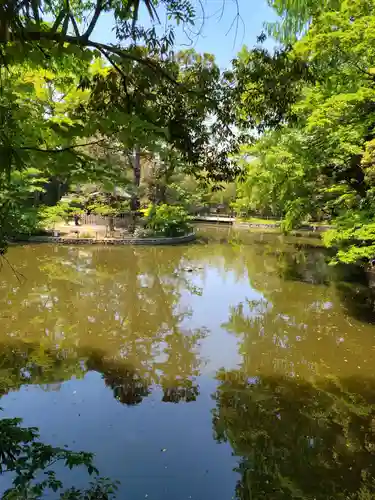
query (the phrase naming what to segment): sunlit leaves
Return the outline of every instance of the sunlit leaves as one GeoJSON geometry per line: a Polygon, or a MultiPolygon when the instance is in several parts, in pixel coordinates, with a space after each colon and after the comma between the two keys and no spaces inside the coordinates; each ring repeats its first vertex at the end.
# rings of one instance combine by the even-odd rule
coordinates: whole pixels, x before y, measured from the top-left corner
{"type": "Polygon", "coordinates": [[[282,125],[287,119],[291,120],[292,116],[291,107],[299,97],[303,84],[312,78],[307,65],[303,60],[293,55],[288,49],[276,50],[273,54],[262,48],[257,48],[250,50],[244,47],[233,62],[233,73],[232,77],[236,83],[235,93],[238,99],[237,114],[242,125],[246,127],[253,127],[260,131],[282,125]]]}
{"type": "Polygon", "coordinates": [[[340,4],[339,0],[268,0],[268,4],[272,7],[281,18],[281,20],[271,23],[266,23],[267,31],[281,41],[286,42],[294,41],[298,35],[306,29],[311,22],[320,12],[330,8],[335,8],[340,4]]]}
{"type": "Polygon", "coordinates": [[[254,55],[247,60],[248,72],[252,78],[257,75],[256,69],[266,67],[265,62],[275,64],[276,73],[269,77],[266,72],[257,87],[251,79],[248,86],[249,98],[246,102],[246,86],[240,112],[246,116],[247,106],[257,114],[259,105],[266,105],[266,112],[259,115],[267,119],[281,101],[284,108],[280,120],[268,121],[268,127],[279,127],[279,133],[268,133],[256,141],[255,146],[246,152],[258,159],[250,165],[247,177],[241,186],[242,194],[241,205],[263,210],[274,211],[274,199],[277,203],[279,212],[284,218],[283,228],[290,229],[306,218],[331,218],[337,227],[325,239],[327,245],[336,247],[338,259],[347,262],[365,262],[373,257],[372,225],[375,202],[373,184],[373,145],[375,120],[373,68],[375,64],[374,37],[374,7],[372,2],[356,0],[339,2],[271,2],[278,12],[285,14],[284,29],[304,32],[288,51],[283,52],[288,56],[280,67],[274,57],[254,66],[254,55]],[[295,73],[295,78],[284,78],[297,61],[305,71],[295,73]],[[358,216],[363,224],[363,232],[357,229],[358,216]],[[265,84],[274,78],[270,91],[265,84]],[[278,88],[284,101],[278,99],[278,88]]]}

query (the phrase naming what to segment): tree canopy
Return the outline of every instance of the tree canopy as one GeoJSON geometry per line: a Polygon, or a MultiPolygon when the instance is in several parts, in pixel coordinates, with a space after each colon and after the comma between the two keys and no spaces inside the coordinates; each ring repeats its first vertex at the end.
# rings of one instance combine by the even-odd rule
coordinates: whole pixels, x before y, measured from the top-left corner
{"type": "MultiPolygon", "coordinates": [[[[239,113],[252,115],[261,106],[270,106],[269,116],[278,118],[267,122],[261,135],[242,147],[242,162],[248,171],[239,187],[243,205],[284,217],[284,229],[290,229],[310,218],[317,220],[330,220],[335,227],[325,235],[326,244],[337,248],[337,259],[346,262],[370,261],[374,256],[373,148],[375,119],[374,110],[374,53],[372,49],[375,30],[373,1],[343,1],[338,5],[328,2],[314,12],[302,36],[290,46],[280,49],[284,59],[293,72],[286,80],[279,64],[280,53],[262,53],[261,88],[256,91],[257,99],[247,99],[247,88],[243,90],[239,113]],[[270,72],[265,64],[274,67],[270,86],[270,72]],[[296,74],[296,63],[305,70],[296,74]]],[[[246,67],[253,79],[259,77],[259,67],[249,62],[246,67]]],[[[251,61],[260,53],[251,51],[246,60],[251,61]]]]}

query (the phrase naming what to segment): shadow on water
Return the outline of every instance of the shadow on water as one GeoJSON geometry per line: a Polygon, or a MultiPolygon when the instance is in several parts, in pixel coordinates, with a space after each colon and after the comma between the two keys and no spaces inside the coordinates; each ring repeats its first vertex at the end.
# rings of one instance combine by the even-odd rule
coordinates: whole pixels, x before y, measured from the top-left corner
{"type": "MultiPolygon", "coordinates": [[[[258,235],[253,240],[259,248],[258,252],[274,260],[275,270],[284,281],[292,281],[317,285],[334,286],[346,312],[354,318],[371,324],[375,323],[375,272],[369,271],[362,266],[356,265],[345,265],[341,264],[334,266],[329,265],[333,252],[318,246],[312,246],[306,241],[301,241],[297,238],[285,238],[273,235],[258,235]],[[274,245],[277,240],[279,244],[274,245]]],[[[246,243],[246,237],[238,233],[235,237],[239,244],[246,243]]]]}
{"type": "Polygon", "coordinates": [[[335,278],[335,284],[337,292],[344,308],[350,316],[360,321],[373,324],[375,323],[375,274],[359,266],[337,266],[335,278]]]}
{"type": "Polygon", "coordinates": [[[262,499],[287,500],[294,498],[322,500],[374,499],[375,492],[375,380],[360,377],[336,378],[311,382],[291,378],[260,375],[249,377],[240,371],[222,371],[217,374],[218,386],[213,396],[215,407],[212,413],[215,438],[220,442],[229,442],[238,461],[236,469],[240,476],[236,489],[236,498],[242,500],[262,499]]]}

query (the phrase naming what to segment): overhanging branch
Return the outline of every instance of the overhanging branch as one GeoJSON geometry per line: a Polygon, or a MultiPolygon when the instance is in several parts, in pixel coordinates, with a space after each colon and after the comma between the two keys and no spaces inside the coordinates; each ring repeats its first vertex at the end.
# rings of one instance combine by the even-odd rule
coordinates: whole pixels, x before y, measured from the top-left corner
{"type": "Polygon", "coordinates": [[[14,149],[23,150],[34,151],[44,153],[60,153],[77,148],[97,144],[103,143],[105,140],[103,139],[99,139],[101,140],[97,140],[81,144],[77,144],[63,147],[58,149],[54,148],[46,148],[46,149],[35,147],[37,146],[25,146],[14,149]]]}
{"type": "Polygon", "coordinates": [[[94,13],[89,25],[82,38],[86,41],[89,41],[89,39],[96,25],[100,15],[103,9],[102,0],[97,0],[97,1],[94,13]]]}
{"type": "Polygon", "coordinates": [[[148,58],[143,58],[129,52],[119,47],[90,40],[86,40],[85,38],[51,31],[25,31],[21,34],[15,33],[11,33],[11,41],[22,43],[26,41],[34,42],[35,41],[39,42],[44,41],[54,41],[60,44],[67,43],[79,46],[80,47],[94,48],[100,51],[105,51],[113,55],[116,55],[123,59],[129,60],[141,64],[158,73],[172,83],[179,85],[176,79],[172,76],[163,68],[159,64],[148,58]]]}

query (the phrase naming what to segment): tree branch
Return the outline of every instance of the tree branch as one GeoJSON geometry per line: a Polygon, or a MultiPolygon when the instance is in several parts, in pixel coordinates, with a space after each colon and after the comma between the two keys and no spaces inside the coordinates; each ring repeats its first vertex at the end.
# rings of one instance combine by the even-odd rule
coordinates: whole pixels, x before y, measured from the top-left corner
{"type": "Polygon", "coordinates": [[[35,146],[26,146],[17,148],[15,149],[22,150],[27,150],[39,152],[44,153],[61,153],[75,148],[88,146],[101,143],[105,141],[105,139],[99,139],[101,140],[97,140],[86,143],[73,145],[60,148],[61,149],[45,149],[39,148],[35,146]]]}
{"type": "Polygon", "coordinates": [[[54,41],[60,44],[68,43],[82,47],[94,48],[102,52],[103,50],[116,55],[124,59],[130,60],[146,66],[156,72],[157,72],[173,84],[179,85],[176,79],[169,74],[168,72],[155,62],[148,58],[143,58],[125,51],[125,50],[115,46],[84,39],[85,38],[49,31],[44,32],[40,31],[35,32],[29,31],[30,32],[25,31],[21,36],[17,36],[17,33],[13,32],[11,34],[11,41],[15,42],[34,41],[54,41]]]}
{"type": "Polygon", "coordinates": [[[127,108],[127,112],[130,113],[131,111],[131,99],[128,91],[127,82],[127,76],[122,70],[113,60],[106,51],[102,50],[100,50],[101,52],[104,56],[110,63],[121,76],[122,77],[123,85],[126,96],[127,108]]]}
{"type": "Polygon", "coordinates": [[[97,0],[97,1],[94,13],[89,25],[82,37],[86,42],[90,40],[89,39],[96,25],[102,10],[103,9],[102,0],[97,0]]]}
{"type": "Polygon", "coordinates": [[[79,29],[73,14],[71,13],[70,12],[70,17],[75,33],[77,37],[80,37],[79,29]]]}
{"type": "Polygon", "coordinates": [[[78,37],[80,37],[79,29],[74,16],[71,10],[70,4],[69,0],[66,0],[67,7],[67,11],[69,15],[69,17],[72,23],[75,34],[78,37]]]}
{"type": "Polygon", "coordinates": [[[65,10],[63,9],[62,9],[56,18],[51,30],[53,33],[57,33],[56,32],[63,19],[65,14],[65,10]]]}

